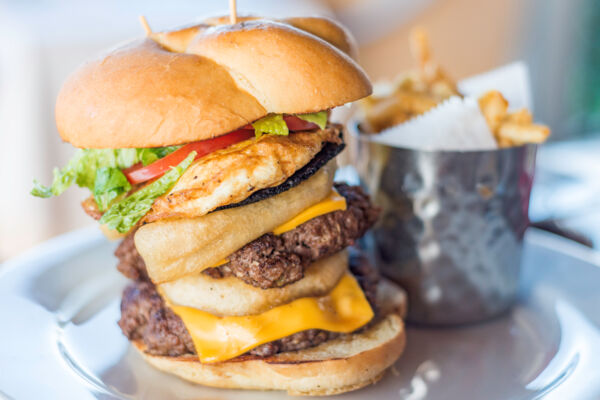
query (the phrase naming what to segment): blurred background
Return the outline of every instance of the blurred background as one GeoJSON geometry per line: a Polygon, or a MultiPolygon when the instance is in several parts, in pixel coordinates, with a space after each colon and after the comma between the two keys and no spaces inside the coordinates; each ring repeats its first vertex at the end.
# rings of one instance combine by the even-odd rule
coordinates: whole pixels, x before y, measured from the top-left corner
{"type": "MultiPolygon", "coordinates": [[[[341,21],[356,35],[360,49],[360,61],[373,81],[390,78],[413,65],[408,46],[408,31],[417,24],[428,29],[435,59],[456,79],[483,72],[514,60],[524,60],[530,67],[535,118],[553,128],[552,142],[544,146],[538,157],[538,170],[531,208],[531,220],[573,230],[593,245],[600,246],[600,131],[600,2],[595,0],[269,0],[238,0],[238,12],[277,16],[326,14],[341,21]]],[[[78,203],[87,196],[85,191],[73,188],[58,198],[43,200],[28,195],[34,178],[49,184],[53,166],[63,166],[75,150],[60,141],[54,123],[54,102],[62,82],[81,62],[108,47],[144,34],[137,17],[145,14],[154,30],[186,24],[201,16],[227,11],[227,1],[177,1],[0,0],[0,262],[15,255],[52,236],[93,223],[82,211],[78,203]]]]}

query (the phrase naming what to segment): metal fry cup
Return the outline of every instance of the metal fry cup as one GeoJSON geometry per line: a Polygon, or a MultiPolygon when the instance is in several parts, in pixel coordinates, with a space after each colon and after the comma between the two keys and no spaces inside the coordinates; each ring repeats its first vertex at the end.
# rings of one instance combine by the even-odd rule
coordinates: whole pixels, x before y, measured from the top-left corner
{"type": "Polygon", "coordinates": [[[408,321],[432,325],[451,325],[471,323],[485,320],[503,313],[516,301],[524,233],[528,225],[528,208],[535,161],[536,145],[531,145],[487,151],[429,151],[405,149],[372,142],[364,135],[360,135],[354,123],[349,137],[352,161],[375,203],[382,208],[380,221],[373,231],[374,239],[370,249],[383,274],[407,289],[409,300],[408,321]]]}

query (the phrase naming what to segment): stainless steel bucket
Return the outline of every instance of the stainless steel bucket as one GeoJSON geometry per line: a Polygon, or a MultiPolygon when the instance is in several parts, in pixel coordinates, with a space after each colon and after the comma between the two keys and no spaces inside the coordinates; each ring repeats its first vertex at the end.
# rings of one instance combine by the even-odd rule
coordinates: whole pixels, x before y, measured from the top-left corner
{"type": "Polygon", "coordinates": [[[421,151],[392,147],[372,142],[355,133],[350,138],[351,159],[358,171],[362,181],[383,211],[378,224],[373,231],[374,239],[370,249],[384,274],[404,287],[408,291],[409,301],[408,321],[433,325],[450,325],[470,323],[488,319],[508,310],[516,298],[524,233],[528,225],[528,207],[534,168],[536,147],[532,145],[489,151],[421,151]]]}

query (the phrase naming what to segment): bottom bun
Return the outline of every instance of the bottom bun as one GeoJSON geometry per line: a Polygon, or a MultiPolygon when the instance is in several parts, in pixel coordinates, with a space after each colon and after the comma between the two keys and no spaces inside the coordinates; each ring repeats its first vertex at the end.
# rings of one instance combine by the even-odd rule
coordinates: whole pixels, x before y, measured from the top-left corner
{"type": "Polygon", "coordinates": [[[401,354],[405,345],[405,332],[403,322],[398,314],[389,314],[384,319],[365,331],[328,341],[316,347],[299,351],[282,353],[267,358],[241,357],[229,361],[211,364],[201,364],[195,356],[171,357],[149,355],[143,352],[143,345],[139,342],[134,342],[135,346],[149,363],[160,370],[171,373],[184,379],[201,385],[234,389],[285,390],[291,395],[333,395],[358,389],[378,381],[388,367],[392,365],[401,354]]]}
{"type": "Polygon", "coordinates": [[[404,326],[401,316],[405,309],[405,297],[402,291],[394,285],[384,281],[379,290],[388,301],[385,308],[392,311],[366,330],[328,341],[318,346],[298,351],[282,353],[266,358],[243,356],[224,362],[209,364],[201,364],[195,356],[167,357],[146,354],[142,343],[134,340],[134,344],[148,363],[160,370],[171,373],[184,379],[202,385],[223,388],[270,390],[285,390],[291,395],[333,395],[359,389],[375,382],[381,378],[385,370],[395,362],[404,350],[406,338],[404,326]]]}

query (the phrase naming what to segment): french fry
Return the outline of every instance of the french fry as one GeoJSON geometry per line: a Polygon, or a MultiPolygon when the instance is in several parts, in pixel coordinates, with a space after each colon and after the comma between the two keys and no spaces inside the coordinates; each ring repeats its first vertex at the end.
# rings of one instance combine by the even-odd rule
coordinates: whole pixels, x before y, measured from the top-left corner
{"type": "Polygon", "coordinates": [[[488,91],[486,94],[479,98],[479,104],[481,111],[485,118],[492,132],[495,132],[506,115],[508,108],[508,103],[499,91],[488,91]]]}
{"type": "Polygon", "coordinates": [[[458,91],[455,84],[453,82],[443,81],[438,81],[431,84],[431,92],[437,100],[438,99],[442,101],[458,94],[458,91]]]}
{"type": "Polygon", "coordinates": [[[551,132],[548,127],[543,125],[533,124],[533,118],[529,110],[524,108],[512,113],[508,113],[508,102],[499,91],[490,91],[482,96],[478,100],[481,111],[490,129],[494,135],[500,148],[522,145],[526,143],[541,143],[545,141],[551,132]]]}
{"type": "Polygon", "coordinates": [[[519,124],[532,124],[533,122],[533,118],[529,110],[523,108],[513,113],[506,116],[507,123],[508,122],[513,122],[519,124]]]}
{"type": "MultiPolygon", "coordinates": [[[[361,101],[365,124],[362,125],[371,133],[376,133],[395,125],[401,124],[414,117],[425,113],[452,96],[460,95],[455,82],[447,76],[443,70],[433,61],[427,33],[421,28],[416,28],[411,31],[410,38],[410,44],[411,52],[419,67],[415,70],[399,75],[396,79],[387,96],[371,96],[361,101]]],[[[546,140],[550,133],[549,127],[533,124],[533,118],[529,110],[523,109],[510,113],[508,102],[499,91],[493,90],[486,93],[478,99],[479,106],[489,128],[500,148],[518,146],[528,143],[541,143],[546,140]]]]}
{"type": "Polygon", "coordinates": [[[542,143],[546,140],[550,133],[549,127],[537,124],[531,124],[525,125],[512,122],[505,122],[499,127],[497,134],[499,138],[506,139],[517,145],[521,145],[527,143],[542,143]]]}
{"type": "Polygon", "coordinates": [[[365,118],[368,123],[368,126],[376,132],[383,130],[390,126],[395,121],[399,119],[401,123],[410,118],[410,115],[396,99],[395,97],[390,97],[381,100],[371,106],[371,107],[365,118]]]}
{"type": "Polygon", "coordinates": [[[394,79],[394,86],[396,91],[401,90],[405,90],[414,91],[415,84],[419,82],[419,75],[413,71],[401,74],[394,79]]]}
{"type": "Polygon", "coordinates": [[[509,140],[511,139],[500,137],[496,137],[496,138],[499,148],[503,148],[512,147],[516,145],[514,143],[509,140]]]}
{"type": "Polygon", "coordinates": [[[413,115],[419,115],[424,113],[435,107],[439,103],[431,95],[420,93],[400,92],[396,94],[396,98],[402,109],[406,112],[413,115]]]}
{"type": "Polygon", "coordinates": [[[428,36],[425,30],[421,28],[416,28],[411,31],[410,40],[411,52],[418,66],[417,70],[401,74],[395,80],[391,95],[384,97],[374,95],[360,101],[366,123],[365,127],[374,130],[370,133],[379,132],[394,125],[402,123],[433,108],[443,101],[455,95],[460,95],[454,81],[448,77],[445,73],[432,59],[429,43],[428,36]]]}
{"type": "Polygon", "coordinates": [[[410,37],[410,49],[414,59],[416,60],[420,69],[422,73],[425,72],[426,67],[431,61],[431,56],[428,37],[427,32],[421,27],[416,27],[411,30],[410,37]]]}

